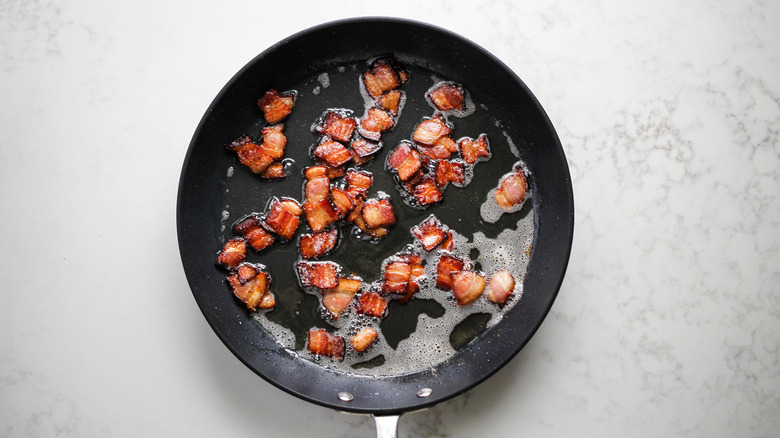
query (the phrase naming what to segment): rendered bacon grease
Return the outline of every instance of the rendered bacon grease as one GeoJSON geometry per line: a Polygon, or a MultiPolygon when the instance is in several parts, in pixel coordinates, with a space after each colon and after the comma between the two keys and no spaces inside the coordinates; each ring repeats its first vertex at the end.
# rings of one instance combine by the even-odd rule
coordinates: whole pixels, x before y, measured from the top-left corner
{"type": "MultiPolygon", "coordinates": [[[[387,194],[373,188],[374,174],[362,168],[384,150],[383,136],[396,128],[407,98],[403,87],[412,77],[393,57],[382,57],[359,72],[359,90],[366,104],[362,114],[347,108],[325,108],[310,130],[319,137],[309,150],[311,164],[303,170],[302,200],[273,196],[262,213],[249,213],[234,224],[232,236],[217,255],[217,264],[229,272],[226,279],[233,293],[284,348],[295,349],[296,334],[264,317],[261,311],[275,308],[271,276],[263,265],[246,262],[248,249],[263,255],[275,246],[296,242],[299,258],[292,267],[302,290],[318,298],[321,315],[332,328],[310,328],[303,351],[295,352],[337,371],[375,375],[397,375],[436,365],[456,353],[449,336],[469,316],[488,315],[487,327],[499,321],[505,310],[520,299],[533,236],[533,211],[518,218],[517,225],[489,238],[479,231],[470,236],[460,235],[432,214],[410,228],[408,242],[394,249],[396,253],[376,263],[380,269],[377,278],[360,278],[328,258],[338,253],[341,242],[350,234],[380,246],[396,225],[398,208],[387,194]],[[397,305],[404,306],[417,299],[437,302],[443,309],[443,315],[418,314],[416,329],[407,337],[391,344],[382,331],[383,322],[397,305]],[[353,233],[343,232],[351,225],[353,233]]],[[[455,139],[452,117],[467,117],[476,108],[462,84],[437,79],[423,96],[434,112],[418,121],[408,137],[386,153],[385,164],[406,204],[420,210],[446,201],[444,192],[447,187],[466,188],[473,177],[474,167],[492,156],[487,135],[478,131],[455,139]]],[[[226,146],[236,154],[238,161],[263,179],[284,178],[284,149],[287,144],[283,122],[293,111],[298,92],[269,90],[257,101],[266,123],[257,139],[243,135],[226,146]]],[[[528,194],[524,170],[518,165],[500,180],[490,196],[501,212],[517,212],[528,194]]]]}

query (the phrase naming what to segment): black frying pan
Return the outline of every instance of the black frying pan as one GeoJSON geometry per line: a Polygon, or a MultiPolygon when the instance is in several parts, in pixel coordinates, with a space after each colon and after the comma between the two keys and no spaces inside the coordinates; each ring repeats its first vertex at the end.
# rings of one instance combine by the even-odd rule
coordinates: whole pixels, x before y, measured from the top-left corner
{"type": "MultiPolygon", "coordinates": [[[[191,141],[181,174],[177,211],[178,238],[183,264],[192,292],[208,323],[229,349],[252,370],[277,387],[310,402],[342,411],[388,416],[432,406],[474,387],[501,368],[526,344],[543,321],[559,290],[569,257],[573,232],[573,197],[570,177],[562,146],[546,114],[531,92],[509,68],[482,48],[449,31],[421,23],[389,18],[366,18],[332,22],[303,31],[274,45],[250,62],[227,83],[206,112],[191,141]],[[360,117],[364,107],[357,80],[371,59],[392,53],[413,75],[404,88],[408,97],[397,127],[382,137],[385,146],[380,157],[364,168],[375,173],[375,187],[390,194],[400,220],[384,243],[377,245],[347,237],[332,258],[367,279],[378,278],[378,262],[412,240],[406,230],[432,213],[466,237],[478,230],[492,237],[532,209],[537,224],[522,299],[497,323],[460,348],[455,356],[434,367],[409,374],[377,378],[332,371],[281,348],[234,297],[225,282],[225,272],[215,265],[215,254],[232,235],[231,224],[243,214],[263,211],[270,196],[302,197],[302,169],[312,164],[308,150],[319,138],[309,128],[327,107],[352,108],[360,117]],[[434,112],[422,96],[436,78],[460,82],[478,105],[469,117],[449,119],[455,126],[454,138],[488,134],[493,155],[490,161],[476,165],[473,182],[465,189],[447,188],[443,204],[421,211],[404,206],[389,174],[383,170],[385,154],[401,140],[408,139],[416,123],[434,112]],[[299,91],[295,109],[285,122],[288,141],[285,155],[295,161],[283,181],[267,182],[248,172],[223,145],[243,134],[257,137],[264,122],[255,100],[270,88],[299,91]],[[517,159],[517,152],[529,169],[532,198],[520,212],[504,216],[494,225],[481,221],[478,206],[517,159]],[[417,395],[421,387],[433,390],[426,398],[417,395]],[[317,77],[328,71],[327,88],[317,77]],[[347,392],[354,399],[342,401],[337,394],[347,392]]],[[[264,315],[301,335],[311,326],[326,326],[317,316],[316,299],[299,291],[291,265],[296,258],[295,242],[256,255],[250,251],[250,261],[264,263],[272,272],[278,308],[264,315]]],[[[303,348],[303,337],[297,336],[297,346],[303,348]]]]}

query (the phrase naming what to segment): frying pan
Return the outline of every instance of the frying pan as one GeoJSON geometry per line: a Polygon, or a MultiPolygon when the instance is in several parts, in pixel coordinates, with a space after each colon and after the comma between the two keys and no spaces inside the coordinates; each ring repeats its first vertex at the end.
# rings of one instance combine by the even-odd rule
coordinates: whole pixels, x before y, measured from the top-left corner
{"type": "MultiPolygon", "coordinates": [[[[374,415],[380,436],[394,436],[399,414],[429,407],[465,392],[491,376],[517,354],[541,324],[558,293],[568,261],[573,233],[573,197],[570,177],[562,146],[548,117],[528,88],[506,65],[480,47],[450,31],[419,22],[389,18],[361,18],[331,22],[305,30],[277,43],[253,59],[224,86],[204,115],[190,143],[181,174],[177,208],[178,239],[184,270],[198,306],[218,337],[246,366],[275,386],[301,399],[341,411],[374,415]],[[421,370],[381,377],[337,371],[303,358],[277,342],[230,292],[224,271],[215,265],[215,254],[232,235],[232,224],[244,214],[263,211],[271,196],[286,196],[302,200],[302,170],[313,163],[308,152],[318,138],[310,127],[327,108],[348,108],[361,117],[365,102],[359,90],[359,76],[374,58],[392,54],[412,75],[403,88],[407,96],[397,127],[381,137],[385,145],[379,157],[364,167],[375,174],[374,189],[389,193],[399,219],[384,242],[376,245],[346,234],[333,258],[348,270],[370,279],[378,278],[380,261],[412,240],[406,230],[432,213],[460,234],[470,237],[476,230],[493,237],[503,229],[517,227],[518,217],[534,213],[533,242],[521,297],[495,325],[473,335],[449,360],[421,370]],[[405,205],[383,163],[388,150],[409,137],[416,123],[434,113],[423,93],[440,79],[462,83],[475,112],[467,117],[448,119],[456,127],[452,137],[488,135],[493,158],[474,167],[473,180],[467,188],[447,188],[443,203],[423,211],[405,205]],[[243,134],[257,137],[265,123],[255,101],[269,88],[298,91],[294,112],[285,121],[287,177],[279,181],[265,181],[250,173],[224,145],[243,134]],[[482,220],[478,207],[519,158],[528,168],[531,198],[519,213],[505,214],[493,225],[482,220]]],[[[295,241],[255,255],[250,249],[249,261],[265,264],[271,272],[278,307],[264,316],[296,333],[296,346],[303,350],[302,334],[311,326],[328,326],[318,315],[315,298],[300,291],[291,265],[297,258],[295,241]]]]}

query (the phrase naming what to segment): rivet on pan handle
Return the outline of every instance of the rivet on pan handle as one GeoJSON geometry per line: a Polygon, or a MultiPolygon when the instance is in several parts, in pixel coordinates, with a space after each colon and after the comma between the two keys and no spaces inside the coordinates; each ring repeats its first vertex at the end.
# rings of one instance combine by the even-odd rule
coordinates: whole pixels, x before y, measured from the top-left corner
{"type": "Polygon", "coordinates": [[[397,431],[398,423],[400,415],[384,416],[371,416],[375,419],[376,427],[377,438],[397,438],[397,431]]]}

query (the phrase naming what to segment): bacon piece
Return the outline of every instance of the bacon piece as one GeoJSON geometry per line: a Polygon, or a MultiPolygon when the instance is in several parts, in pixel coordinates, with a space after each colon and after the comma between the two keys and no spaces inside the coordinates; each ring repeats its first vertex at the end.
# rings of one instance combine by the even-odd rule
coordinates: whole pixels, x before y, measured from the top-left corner
{"type": "Polygon", "coordinates": [[[343,116],[333,111],[329,111],[322,121],[314,130],[321,134],[327,135],[333,139],[343,143],[349,142],[357,125],[357,121],[351,117],[343,116]]]}
{"type": "Polygon", "coordinates": [[[305,169],[304,173],[307,180],[304,187],[304,195],[307,203],[315,203],[327,198],[330,192],[330,181],[327,176],[327,169],[323,166],[313,166],[305,169]]]}
{"type": "Polygon", "coordinates": [[[248,167],[254,173],[259,174],[263,172],[267,167],[273,163],[274,159],[263,151],[261,147],[251,141],[248,135],[235,140],[227,145],[227,149],[236,152],[240,163],[248,167]]]}
{"type": "Polygon", "coordinates": [[[271,291],[267,291],[263,296],[258,304],[257,303],[257,308],[262,310],[271,309],[275,308],[276,301],[275,296],[271,291]]]}
{"type": "Polygon", "coordinates": [[[363,206],[362,211],[363,220],[368,228],[373,229],[381,227],[387,227],[394,224],[397,220],[391,201],[387,198],[381,199],[371,199],[366,201],[363,206]]]}
{"type": "Polygon", "coordinates": [[[460,85],[454,84],[442,83],[436,88],[432,90],[428,93],[428,97],[438,110],[445,111],[456,109],[464,109],[464,94],[463,89],[460,85]]]}
{"type": "Polygon", "coordinates": [[[360,353],[364,351],[374,342],[378,335],[377,330],[372,327],[363,327],[350,339],[350,343],[352,347],[356,352],[360,353]]]}
{"type": "Polygon", "coordinates": [[[446,140],[453,141],[450,137],[445,136],[440,138],[434,145],[430,146],[419,144],[418,149],[421,154],[434,160],[441,160],[446,159],[450,157],[452,153],[449,147],[449,142],[446,140]]]}
{"type": "Polygon", "coordinates": [[[261,178],[269,180],[274,179],[282,179],[286,176],[283,163],[277,161],[268,166],[260,175],[261,178]]]}
{"type": "Polygon", "coordinates": [[[332,166],[326,161],[318,157],[314,157],[318,165],[325,167],[327,171],[326,176],[331,180],[338,178],[345,175],[345,165],[337,166],[332,166]]]}
{"type": "Polygon", "coordinates": [[[317,232],[321,231],[331,224],[339,220],[339,216],[337,211],[333,207],[328,199],[323,199],[318,202],[308,202],[304,203],[304,209],[308,225],[313,231],[317,232]]]}
{"type": "Polygon", "coordinates": [[[452,231],[447,231],[446,234],[445,238],[442,242],[440,246],[440,249],[447,251],[452,251],[454,248],[454,242],[453,235],[452,231]]]}
{"type": "Polygon", "coordinates": [[[515,281],[511,273],[506,270],[499,270],[492,275],[488,283],[486,295],[491,302],[498,304],[501,306],[505,305],[509,298],[513,292],[515,285],[515,281]]]}
{"type": "Polygon", "coordinates": [[[365,157],[373,155],[381,149],[383,145],[382,142],[377,142],[369,141],[364,139],[360,139],[352,142],[351,147],[355,155],[359,157],[365,157]]]}
{"type": "Polygon", "coordinates": [[[282,124],[276,124],[278,125],[267,126],[261,130],[261,135],[263,139],[263,142],[260,146],[263,152],[275,160],[280,160],[284,155],[284,149],[287,143],[287,139],[283,133],[284,125],[282,124]]]}
{"type": "Polygon", "coordinates": [[[464,262],[456,257],[445,253],[441,255],[437,267],[437,279],[436,283],[437,287],[446,290],[452,289],[452,273],[461,271],[464,266],[464,262]]]}
{"type": "Polygon", "coordinates": [[[414,294],[420,290],[420,284],[425,276],[425,269],[422,263],[422,257],[418,254],[397,254],[396,257],[399,261],[405,262],[409,264],[409,279],[403,297],[399,298],[399,302],[404,303],[410,300],[414,294]]]}
{"type": "Polygon", "coordinates": [[[527,186],[527,182],[521,169],[503,176],[499,187],[495,192],[494,197],[499,206],[507,212],[511,212],[525,200],[527,186]]]}
{"type": "Polygon", "coordinates": [[[404,261],[391,261],[385,266],[384,273],[384,280],[382,284],[382,292],[386,294],[389,293],[405,293],[411,278],[411,263],[404,261]]]}
{"type": "Polygon", "coordinates": [[[366,115],[360,120],[359,133],[366,138],[375,141],[379,141],[382,133],[390,130],[394,127],[395,123],[391,115],[384,110],[378,107],[372,107],[367,110],[366,115]]]}
{"type": "Polygon", "coordinates": [[[442,242],[446,236],[446,232],[442,226],[441,222],[433,215],[430,215],[426,220],[411,228],[412,233],[420,242],[426,251],[430,251],[442,242]]]}
{"type": "Polygon", "coordinates": [[[245,238],[255,251],[261,251],[270,246],[275,242],[276,238],[263,227],[262,222],[256,215],[250,215],[238,222],[234,227],[234,231],[245,238]]]}
{"type": "Polygon", "coordinates": [[[436,185],[440,188],[445,188],[451,181],[455,186],[462,187],[465,185],[465,166],[463,162],[459,160],[454,160],[450,161],[446,160],[437,161],[435,172],[436,185]]]}
{"type": "Polygon", "coordinates": [[[440,138],[447,136],[452,132],[452,128],[445,122],[443,117],[440,113],[436,113],[430,118],[425,119],[418,124],[413,134],[413,139],[415,143],[431,146],[435,145],[440,138]]]}
{"type": "Polygon", "coordinates": [[[304,234],[300,236],[299,245],[300,253],[304,259],[316,259],[328,253],[334,249],[338,240],[338,228],[334,227],[328,231],[324,231],[312,234],[304,234]]]}
{"type": "Polygon", "coordinates": [[[421,169],[422,165],[419,152],[411,147],[409,143],[405,142],[402,142],[389,154],[387,162],[388,166],[396,170],[398,176],[401,181],[408,181],[417,171],[421,169]]]}
{"type": "Polygon", "coordinates": [[[443,199],[443,193],[436,185],[435,181],[429,178],[424,180],[418,184],[414,186],[414,190],[413,192],[416,201],[419,205],[424,206],[430,205],[439,202],[443,199]]]}
{"type": "Polygon", "coordinates": [[[487,138],[486,134],[481,134],[476,141],[467,137],[460,140],[458,143],[463,160],[470,165],[475,163],[482,158],[489,159],[491,155],[489,149],[487,138]]]}
{"type": "Polygon", "coordinates": [[[241,263],[236,270],[236,274],[240,284],[244,284],[252,278],[257,275],[258,271],[260,268],[254,265],[247,263],[241,263]]]}
{"type": "Polygon", "coordinates": [[[474,271],[467,270],[451,273],[452,281],[452,289],[457,303],[461,306],[469,305],[479,298],[483,292],[486,284],[484,276],[474,271]]]}
{"type": "Polygon", "coordinates": [[[259,108],[263,111],[265,120],[270,124],[276,123],[282,120],[290,114],[294,105],[295,96],[295,92],[293,91],[280,94],[274,89],[269,89],[257,102],[259,108]]]}
{"type": "Polygon", "coordinates": [[[374,98],[378,98],[384,93],[399,87],[402,83],[395,70],[387,60],[381,59],[374,62],[370,70],[363,73],[363,82],[368,93],[374,98]]]}
{"type": "MultiPolygon", "coordinates": [[[[239,277],[238,273],[231,274],[227,279],[236,297],[245,303],[249,310],[256,310],[267,292],[270,284],[270,277],[267,273],[256,267],[245,263],[238,267],[244,276],[242,281],[239,277]]],[[[264,305],[267,306],[268,302],[264,305]]]]}
{"type": "Polygon", "coordinates": [[[323,160],[333,167],[341,166],[351,159],[352,156],[349,150],[342,144],[336,141],[330,140],[326,140],[315,147],[313,152],[314,156],[323,160]]]}
{"type": "Polygon", "coordinates": [[[360,289],[361,281],[356,278],[341,277],[338,281],[338,286],[331,289],[322,290],[322,303],[324,308],[330,312],[334,319],[338,319],[339,315],[348,307],[352,300],[355,293],[360,289]]]}
{"type": "Polygon", "coordinates": [[[299,281],[303,287],[316,287],[323,290],[337,287],[339,283],[338,271],[340,270],[340,266],[332,262],[322,262],[300,261],[296,264],[299,281]]]}
{"type": "Polygon", "coordinates": [[[352,215],[347,219],[352,222],[361,230],[368,235],[372,237],[379,238],[383,237],[389,233],[389,228],[385,227],[379,227],[371,228],[367,226],[365,222],[361,213],[362,211],[362,205],[358,208],[353,211],[353,214],[356,210],[358,214],[352,215]]]}
{"type": "Polygon", "coordinates": [[[346,173],[346,183],[347,183],[345,191],[351,198],[360,198],[365,199],[366,194],[373,182],[373,175],[369,172],[350,169],[346,173]]]}
{"type": "Polygon", "coordinates": [[[233,238],[226,242],[222,251],[218,254],[217,263],[230,270],[234,270],[246,259],[246,242],[244,238],[233,238]]]}
{"type": "Polygon", "coordinates": [[[345,345],[343,337],[330,334],[324,329],[311,329],[308,333],[308,350],[312,353],[319,356],[331,357],[336,360],[339,361],[343,360],[345,345]]]}
{"type": "Polygon", "coordinates": [[[404,95],[404,92],[400,90],[393,90],[387,92],[378,98],[376,102],[379,107],[387,111],[394,116],[398,116],[400,108],[400,103],[404,95]]]}
{"type": "Polygon", "coordinates": [[[298,227],[300,221],[299,217],[302,212],[301,206],[297,201],[287,198],[280,200],[274,197],[271,201],[268,213],[264,221],[267,228],[285,239],[290,240],[293,236],[298,227]]]}
{"type": "Polygon", "coordinates": [[[381,318],[384,316],[388,305],[388,300],[382,297],[375,292],[362,292],[358,298],[357,305],[355,311],[358,313],[374,317],[381,318]]]}
{"type": "Polygon", "coordinates": [[[355,208],[355,204],[349,195],[341,189],[335,187],[331,189],[331,198],[332,202],[335,207],[339,217],[343,219],[355,208]]]}

